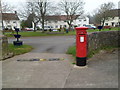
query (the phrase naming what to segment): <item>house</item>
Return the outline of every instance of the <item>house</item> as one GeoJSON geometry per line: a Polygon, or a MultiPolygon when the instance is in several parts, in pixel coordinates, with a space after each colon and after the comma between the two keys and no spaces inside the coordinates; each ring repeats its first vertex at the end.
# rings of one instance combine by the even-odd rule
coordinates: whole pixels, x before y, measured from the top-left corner
{"type": "Polygon", "coordinates": [[[114,9],[109,12],[113,12],[112,13],[108,19],[109,20],[105,20],[104,26],[110,26],[115,27],[116,26],[120,26],[120,9],[114,9]]]}
{"type": "Polygon", "coordinates": [[[118,3],[118,9],[120,9],[120,0],[118,3]]]}
{"type": "Polygon", "coordinates": [[[2,30],[2,14],[0,12],[0,30],[2,30]]]}
{"type": "MultiPolygon", "coordinates": [[[[65,15],[54,15],[50,16],[46,16],[45,26],[46,24],[46,26],[50,26],[54,28],[58,28],[63,27],[61,28],[65,27],[68,28],[69,27],[67,23],[67,16],[65,15]]],[[[74,27],[75,26],[79,26],[88,25],[89,23],[89,18],[84,16],[85,17],[77,15],[75,16],[73,16],[73,21],[72,26],[74,27]]],[[[41,27],[41,23],[40,24],[39,22],[37,26],[41,27]]]]}
{"type": "Polygon", "coordinates": [[[3,29],[10,29],[14,30],[14,27],[19,28],[20,28],[20,20],[16,12],[14,13],[2,13],[2,19],[1,23],[3,23],[3,29]]]}

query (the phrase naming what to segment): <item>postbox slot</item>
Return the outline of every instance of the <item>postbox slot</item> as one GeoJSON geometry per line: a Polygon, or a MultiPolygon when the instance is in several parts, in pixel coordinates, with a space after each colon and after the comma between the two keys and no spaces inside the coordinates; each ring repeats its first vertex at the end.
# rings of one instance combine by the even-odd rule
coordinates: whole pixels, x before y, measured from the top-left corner
{"type": "Polygon", "coordinates": [[[84,34],[78,34],[81,35],[86,35],[84,34]]]}

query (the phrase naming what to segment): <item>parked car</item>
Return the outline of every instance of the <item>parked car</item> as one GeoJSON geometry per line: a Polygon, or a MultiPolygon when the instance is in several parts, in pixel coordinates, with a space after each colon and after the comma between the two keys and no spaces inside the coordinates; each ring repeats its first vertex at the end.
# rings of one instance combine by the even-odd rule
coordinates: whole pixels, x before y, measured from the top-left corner
{"type": "Polygon", "coordinates": [[[109,26],[105,26],[102,28],[107,29],[111,29],[113,27],[109,26]]]}
{"type": "Polygon", "coordinates": [[[59,31],[57,29],[53,29],[52,31],[59,31]]]}
{"type": "Polygon", "coordinates": [[[87,29],[96,29],[96,26],[90,25],[84,25],[84,26],[89,28],[87,29]]]}
{"type": "Polygon", "coordinates": [[[44,26],[44,31],[45,31],[51,30],[52,32],[53,28],[52,26],[44,26]]]}
{"type": "Polygon", "coordinates": [[[31,28],[25,28],[26,31],[33,31],[35,29],[31,28]]]}

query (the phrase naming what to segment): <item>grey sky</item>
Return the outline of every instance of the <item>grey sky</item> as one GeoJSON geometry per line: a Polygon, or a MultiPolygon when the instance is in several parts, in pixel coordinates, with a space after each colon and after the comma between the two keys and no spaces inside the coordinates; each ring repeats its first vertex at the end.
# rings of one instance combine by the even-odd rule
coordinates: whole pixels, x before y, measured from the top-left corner
{"type": "MultiPolygon", "coordinates": [[[[83,0],[85,3],[84,9],[86,13],[90,12],[89,13],[92,13],[94,9],[94,10],[99,7],[102,3],[106,3],[106,2],[113,2],[115,5],[116,8],[118,8],[118,3],[120,0],[83,0]]],[[[20,3],[24,3],[25,2],[25,0],[3,0],[9,2],[11,4],[15,5],[19,7],[20,3]]],[[[49,0],[54,2],[59,2],[60,0],[49,0]]],[[[31,1],[34,1],[34,0],[31,0],[31,1]]],[[[30,0],[29,0],[30,1],[30,0]]]]}

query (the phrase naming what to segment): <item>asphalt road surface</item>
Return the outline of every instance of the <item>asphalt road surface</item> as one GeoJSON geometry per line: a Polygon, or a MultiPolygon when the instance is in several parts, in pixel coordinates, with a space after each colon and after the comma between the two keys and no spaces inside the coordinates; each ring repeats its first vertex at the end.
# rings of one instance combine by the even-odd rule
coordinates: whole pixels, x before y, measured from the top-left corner
{"type": "MultiPolygon", "coordinates": [[[[30,45],[34,47],[34,50],[31,52],[38,53],[66,53],[67,49],[75,43],[75,36],[52,36],[48,37],[31,37],[21,38],[21,40],[25,43],[23,44],[27,44],[30,45]]],[[[13,41],[17,40],[13,38],[14,39],[9,39],[9,42],[12,43],[12,41],[13,41]]]]}

